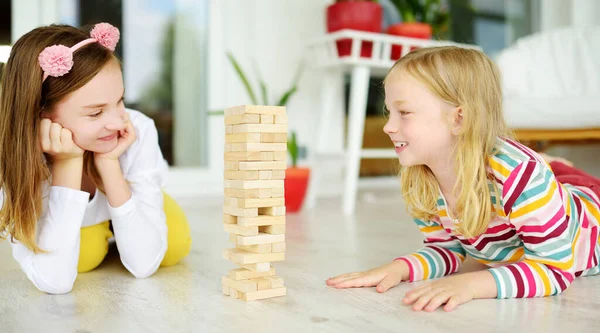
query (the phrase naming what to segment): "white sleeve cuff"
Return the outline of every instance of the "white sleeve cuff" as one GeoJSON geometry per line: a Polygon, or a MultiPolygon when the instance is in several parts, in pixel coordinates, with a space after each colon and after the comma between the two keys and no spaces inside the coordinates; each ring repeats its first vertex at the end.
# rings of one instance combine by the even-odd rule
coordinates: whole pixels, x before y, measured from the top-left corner
{"type": "Polygon", "coordinates": [[[108,204],[109,213],[113,220],[119,219],[127,216],[131,214],[135,209],[135,203],[134,199],[135,195],[132,191],[130,199],[120,206],[115,208],[108,204]]]}
{"type": "Polygon", "coordinates": [[[90,194],[84,191],[77,190],[65,187],[59,186],[50,186],[50,198],[59,202],[63,203],[83,204],[87,205],[89,198],[90,194]]]}

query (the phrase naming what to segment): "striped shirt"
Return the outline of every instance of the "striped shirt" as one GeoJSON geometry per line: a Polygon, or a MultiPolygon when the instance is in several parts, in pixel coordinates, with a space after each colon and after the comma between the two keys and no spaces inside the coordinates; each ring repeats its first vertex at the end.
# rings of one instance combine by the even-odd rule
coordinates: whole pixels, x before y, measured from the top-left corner
{"type": "MultiPolygon", "coordinates": [[[[547,163],[537,154],[529,148],[511,140],[498,139],[498,150],[489,160],[488,170],[494,179],[489,181],[490,188],[497,186],[502,196],[494,216],[483,234],[473,238],[466,238],[456,232],[457,226],[448,215],[446,202],[441,192],[437,204],[438,214],[430,221],[414,220],[425,237],[424,247],[416,253],[398,258],[408,264],[410,272],[409,282],[441,277],[458,271],[467,254],[488,266],[496,282],[498,298],[514,298],[556,295],[565,290],[577,276],[595,275],[599,273],[600,243],[599,235],[600,205],[598,198],[590,189],[559,183],[547,163]]],[[[493,204],[497,202],[494,191],[490,191],[493,204]]]]}

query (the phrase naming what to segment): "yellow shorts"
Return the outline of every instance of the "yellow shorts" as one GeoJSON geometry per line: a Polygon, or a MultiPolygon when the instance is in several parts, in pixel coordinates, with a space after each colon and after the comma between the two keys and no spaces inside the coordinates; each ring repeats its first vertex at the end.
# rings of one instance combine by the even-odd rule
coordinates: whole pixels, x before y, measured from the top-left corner
{"type": "MultiPolygon", "coordinates": [[[[164,193],[164,209],[168,231],[168,249],[160,266],[170,266],[175,264],[187,256],[191,248],[191,238],[189,225],[186,217],[180,206],[169,196],[164,193]]],[[[81,228],[80,254],[78,265],[78,272],[82,273],[90,271],[99,266],[104,259],[108,252],[108,240],[114,236],[109,228],[109,220],[95,225],[81,228]]]]}

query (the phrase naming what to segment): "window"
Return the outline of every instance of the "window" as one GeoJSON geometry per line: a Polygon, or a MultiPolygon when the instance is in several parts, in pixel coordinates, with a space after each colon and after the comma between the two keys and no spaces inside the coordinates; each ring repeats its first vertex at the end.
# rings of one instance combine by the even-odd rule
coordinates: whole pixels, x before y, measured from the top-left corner
{"type": "Polygon", "coordinates": [[[201,167],[207,164],[206,110],[207,106],[206,99],[207,92],[206,73],[206,45],[208,30],[208,1],[204,0],[180,1],[174,0],[60,0],[60,21],[67,24],[82,26],[107,21],[121,30],[121,39],[115,51],[122,63],[126,90],[125,101],[126,106],[144,113],[154,120],[159,133],[159,142],[163,155],[170,165],[201,167]]]}

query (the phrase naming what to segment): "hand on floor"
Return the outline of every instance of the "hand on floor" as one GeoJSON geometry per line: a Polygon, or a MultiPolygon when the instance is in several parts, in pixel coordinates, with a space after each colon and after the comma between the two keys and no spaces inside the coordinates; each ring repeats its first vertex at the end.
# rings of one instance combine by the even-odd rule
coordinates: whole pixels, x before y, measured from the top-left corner
{"type": "Polygon", "coordinates": [[[409,272],[408,267],[404,261],[397,260],[385,265],[368,271],[343,274],[336,277],[327,279],[327,285],[336,288],[371,287],[376,286],[376,290],[381,293],[382,293],[398,285],[403,280],[407,279],[409,272]]]}
{"type": "Polygon", "coordinates": [[[444,311],[451,311],[460,305],[477,298],[491,298],[496,297],[497,293],[495,280],[490,272],[486,271],[477,272],[448,276],[419,287],[406,293],[403,303],[408,305],[412,304],[413,310],[418,311],[424,310],[428,312],[434,311],[445,303],[444,311]]]}

